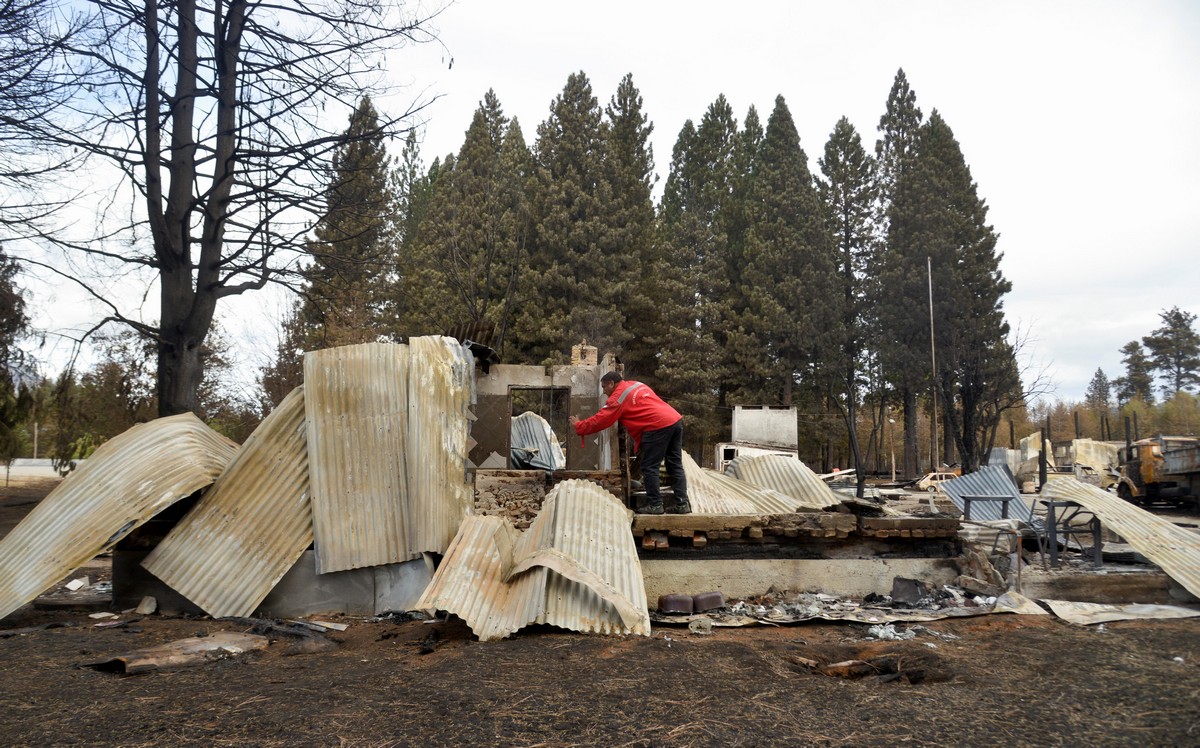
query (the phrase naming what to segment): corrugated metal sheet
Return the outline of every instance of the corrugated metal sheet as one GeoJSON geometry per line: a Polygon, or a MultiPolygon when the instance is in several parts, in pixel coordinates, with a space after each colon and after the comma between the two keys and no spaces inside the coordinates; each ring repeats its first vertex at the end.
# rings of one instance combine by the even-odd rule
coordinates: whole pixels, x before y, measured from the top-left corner
{"type": "Polygon", "coordinates": [[[737,456],[727,468],[727,473],[737,479],[758,487],[776,491],[797,501],[800,506],[816,510],[821,510],[839,505],[841,501],[832,488],[822,480],[800,460],[779,455],[737,456]]]}
{"type": "Polygon", "coordinates": [[[715,471],[702,468],[684,451],[683,462],[688,482],[688,494],[693,513],[704,514],[741,515],[794,513],[801,510],[801,504],[793,498],[770,489],[758,487],[715,471]]]}
{"type": "Polygon", "coordinates": [[[546,623],[581,632],[650,634],[650,625],[640,567],[629,526],[631,515],[618,499],[593,482],[574,480],[562,482],[547,496],[541,512],[525,534],[517,532],[505,518],[468,516],[416,608],[447,610],[461,617],[482,641],[503,638],[531,623],[546,623]]]}
{"type": "Polygon", "coordinates": [[[526,451],[530,456],[524,461],[532,468],[550,471],[565,469],[566,463],[565,453],[554,434],[548,421],[537,413],[527,411],[511,419],[510,449],[526,451]]]}
{"type": "Polygon", "coordinates": [[[473,363],[467,351],[452,338],[412,338],[408,345],[373,343],[312,352],[305,355],[305,393],[312,506],[319,573],[408,561],[424,551],[443,552],[472,506],[472,493],[465,474],[470,406],[473,395],[473,363]]]}
{"type": "Polygon", "coordinates": [[[404,345],[373,343],[308,352],[304,359],[305,401],[309,474],[318,573],[407,561],[414,557],[408,547],[409,508],[405,472],[409,347],[404,345]]]}
{"type": "Polygon", "coordinates": [[[226,469],[198,503],[142,563],[145,568],[214,617],[249,616],[308,547],[314,538],[309,493],[303,387],[298,387],[255,430],[226,469]]]}
{"type": "Polygon", "coordinates": [[[139,424],[107,442],[45,498],[18,526],[0,541],[0,617],[6,616],[100,553],[114,546],[119,540],[167,506],[212,483],[230,461],[239,447],[207,426],[190,413],[139,424]]]}
{"type": "Polygon", "coordinates": [[[1048,482],[1041,492],[1041,498],[1046,499],[1074,501],[1093,513],[1107,528],[1121,536],[1131,546],[1144,555],[1192,594],[1200,597],[1200,536],[1152,514],[1108,492],[1073,479],[1057,479],[1048,482]]]}
{"type": "MultiPolygon", "coordinates": [[[[965,511],[964,496],[1010,496],[1008,517],[1031,523],[1035,523],[1030,506],[1024,502],[1016,488],[1013,476],[1007,465],[989,465],[974,472],[940,484],[940,488],[952,501],[960,511],[965,511]]],[[[971,500],[971,520],[1000,520],[1003,509],[1003,501],[971,500]]]]}
{"type": "Polygon", "coordinates": [[[471,408],[474,398],[474,361],[467,348],[451,337],[430,336],[413,338],[409,341],[407,432],[405,442],[407,453],[405,474],[409,522],[408,553],[414,557],[423,552],[443,552],[455,536],[464,517],[471,513],[473,505],[473,488],[466,475],[471,408]]]}

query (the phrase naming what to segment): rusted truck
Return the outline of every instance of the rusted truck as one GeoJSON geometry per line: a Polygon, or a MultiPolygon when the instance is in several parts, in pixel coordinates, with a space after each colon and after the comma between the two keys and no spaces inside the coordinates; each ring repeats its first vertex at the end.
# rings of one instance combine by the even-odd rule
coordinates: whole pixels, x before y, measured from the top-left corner
{"type": "Polygon", "coordinates": [[[1200,508],[1200,439],[1193,437],[1180,437],[1158,435],[1132,443],[1122,451],[1121,477],[1117,485],[1117,493],[1121,498],[1143,506],[1159,503],[1167,503],[1193,510],[1200,508]]]}

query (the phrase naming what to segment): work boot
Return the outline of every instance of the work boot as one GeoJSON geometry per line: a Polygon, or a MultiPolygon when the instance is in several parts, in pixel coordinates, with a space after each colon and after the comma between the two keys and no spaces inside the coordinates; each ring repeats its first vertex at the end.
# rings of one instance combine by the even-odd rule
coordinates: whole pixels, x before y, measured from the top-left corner
{"type": "Polygon", "coordinates": [[[661,498],[653,501],[648,501],[639,508],[639,514],[660,515],[664,513],[664,506],[661,498]]]}
{"type": "Polygon", "coordinates": [[[665,509],[667,512],[673,514],[690,514],[692,511],[688,499],[683,499],[685,500],[675,502],[665,509]]]}

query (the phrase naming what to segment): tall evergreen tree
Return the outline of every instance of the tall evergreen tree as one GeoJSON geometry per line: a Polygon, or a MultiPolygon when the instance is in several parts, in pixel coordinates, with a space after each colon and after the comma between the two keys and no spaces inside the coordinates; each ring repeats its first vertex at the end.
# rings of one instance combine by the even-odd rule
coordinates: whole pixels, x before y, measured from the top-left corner
{"type": "Polygon", "coordinates": [[[1121,348],[1122,360],[1126,371],[1125,375],[1114,380],[1118,402],[1124,404],[1134,400],[1139,400],[1148,405],[1154,404],[1153,387],[1153,364],[1139,341],[1133,340],[1121,348]]]}
{"type": "Polygon", "coordinates": [[[667,394],[687,397],[692,410],[684,416],[689,449],[701,455],[729,429],[728,411],[722,409],[732,373],[726,354],[728,348],[727,301],[730,284],[727,270],[729,253],[728,230],[730,198],[738,171],[739,146],[738,129],[730,106],[722,94],[708,107],[697,128],[690,119],[684,125],[675,144],[659,215],[661,242],[675,272],[663,279],[663,298],[671,317],[679,320],[680,334],[665,346],[662,357],[668,364],[660,369],[667,394]]]}
{"type": "Polygon", "coordinates": [[[768,122],[757,162],[751,226],[752,242],[747,242],[745,286],[750,303],[750,315],[742,320],[742,328],[760,339],[765,360],[759,367],[765,378],[760,391],[738,393],[762,401],[793,405],[793,388],[799,376],[815,383],[824,354],[831,344],[828,335],[834,318],[825,299],[836,286],[831,244],[824,217],[794,122],[782,96],[778,96],[768,122]]]}
{"type": "Polygon", "coordinates": [[[681,319],[663,316],[664,308],[659,302],[661,280],[673,271],[654,232],[655,213],[651,195],[655,178],[653,154],[649,139],[654,129],[643,110],[643,100],[630,75],[625,75],[605,110],[607,121],[607,178],[612,191],[612,225],[618,253],[626,259],[617,261],[636,265],[628,295],[621,303],[628,339],[623,350],[627,373],[658,386],[659,354],[668,340],[677,335],[681,319]]]}
{"type": "Polygon", "coordinates": [[[822,175],[818,182],[818,190],[826,216],[828,231],[833,236],[838,257],[837,273],[839,282],[838,291],[829,297],[837,312],[830,329],[831,344],[827,349],[826,368],[831,386],[831,400],[840,411],[847,429],[850,450],[858,473],[858,489],[860,497],[865,480],[865,466],[857,432],[858,410],[866,380],[869,351],[876,341],[871,336],[866,313],[868,263],[873,234],[873,211],[877,186],[873,159],[865,152],[859,135],[846,117],[842,117],[834,127],[819,163],[822,175]]]}
{"type": "Polygon", "coordinates": [[[1176,306],[1160,312],[1161,326],[1149,335],[1144,337],[1142,342],[1148,350],[1155,370],[1166,382],[1163,386],[1163,393],[1169,396],[1184,391],[1193,391],[1200,383],[1200,337],[1193,326],[1197,316],[1176,306]]]}
{"type": "MultiPolygon", "coordinates": [[[[927,290],[932,267],[933,325],[937,355],[936,389],[942,409],[942,423],[966,471],[977,469],[991,446],[1000,415],[987,409],[996,397],[990,390],[1000,383],[1013,387],[1014,358],[1003,313],[1003,297],[1012,287],[1000,272],[995,232],[986,223],[987,210],[950,128],[935,110],[921,130],[916,157],[900,177],[892,207],[889,252],[898,251],[906,260],[906,277],[910,283],[923,275],[927,290]]],[[[910,308],[917,318],[928,318],[916,311],[928,297],[928,291],[910,308]]]]}
{"type": "Polygon", "coordinates": [[[433,183],[433,189],[415,240],[407,244],[413,254],[411,266],[413,272],[407,291],[411,324],[419,329],[413,332],[439,332],[467,324],[504,330],[518,278],[517,268],[524,239],[524,216],[513,213],[522,211],[525,186],[519,172],[512,171],[505,159],[505,143],[511,126],[494,92],[489,90],[475,113],[457,158],[446,160],[433,183]]]}
{"type": "Polygon", "coordinates": [[[1101,368],[1098,368],[1089,384],[1084,397],[1084,402],[1087,407],[1095,411],[1106,413],[1109,409],[1112,397],[1112,387],[1110,381],[1101,368]]]}
{"type": "Polygon", "coordinates": [[[522,303],[514,313],[513,336],[525,359],[546,363],[564,363],[571,344],[584,338],[603,350],[620,350],[628,339],[621,303],[628,296],[633,277],[639,272],[636,260],[620,255],[622,249],[611,221],[612,191],[606,170],[608,136],[602,113],[587,76],[581,72],[570,75],[564,88],[551,105],[550,117],[538,127],[534,153],[535,175],[533,181],[531,208],[534,230],[529,256],[528,283],[523,285],[522,303]]]}
{"type": "Polygon", "coordinates": [[[308,245],[314,263],[305,273],[304,298],[298,320],[304,326],[305,349],[364,342],[377,338],[383,331],[382,311],[393,242],[392,222],[396,207],[391,178],[391,160],[387,154],[377,113],[369,97],[363,97],[350,117],[344,143],[334,152],[325,191],[325,211],[314,229],[315,240],[308,245]]]}
{"type": "Polygon", "coordinates": [[[15,260],[7,256],[0,244],[0,460],[7,461],[16,456],[21,446],[21,438],[17,426],[26,419],[32,404],[33,371],[26,363],[18,345],[19,340],[28,332],[30,322],[24,292],[17,282],[19,268],[15,260]]]}
{"type": "Polygon", "coordinates": [[[891,230],[892,205],[900,178],[914,157],[922,115],[904,71],[900,69],[895,77],[878,129],[880,136],[876,143],[877,178],[876,209],[877,244],[871,262],[871,275],[877,281],[872,291],[876,321],[880,334],[880,358],[884,375],[899,391],[904,414],[903,437],[903,474],[914,479],[918,471],[917,445],[918,393],[928,369],[925,365],[924,345],[920,343],[923,331],[928,340],[927,330],[919,323],[923,315],[914,316],[913,302],[924,297],[921,291],[921,279],[911,259],[899,255],[893,245],[891,230]]]}

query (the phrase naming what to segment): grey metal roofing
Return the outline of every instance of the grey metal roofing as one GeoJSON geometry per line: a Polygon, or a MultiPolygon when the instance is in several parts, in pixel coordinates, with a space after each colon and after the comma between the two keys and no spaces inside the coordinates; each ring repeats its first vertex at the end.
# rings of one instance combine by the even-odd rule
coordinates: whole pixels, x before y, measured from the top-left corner
{"type": "Polygon", "coordinates": [[[530,467],[543,470],[552,471],[564,469],[566,465],[566,457],[561,445],[555,437],[548,421],[537,413],[527,411],[512,418],[511,425],[510,448],[514,450],[523,450],[531,455],[527,461],[530,467]]]}
{"type": "Polygon", "coordinates": [[[741,515],[794,513],[802,510],[802,504],[794,498],[768,488],[762,488],[715,471],[702,468],[684,451],[683,462],[688,484],[688,493],[692,511],[698,514],[741,515]]]}
{"type": "Polygon", "coordinates": [[[303,387],[296,388],[267,416],[238,452],[235,458],[193,509],[192,509],[142,563],[148,570],[213,617],[249,616],[313,541],[313,534],[309,492],[303,387]]]}
{"type": "Polygon", "coordinates": [[[1048,481],[1041,491],[1041,498],[1046,499],[1074,501],[1093,513],[1109,529],[1122,537],[1131,546],[1156,564],[1192,594],[1200,597],[1200,536],[1152,514],[1106,491],[1070,478],[1061,478],[1048,481]]]}
{"type": "Polygon", "coordinates": [[[309,471],[318,573],[408,561],[424,551],[443,552],[471,507],[472,495],[465,473],[469,424],[468,412],[473,394],[473,365],[468,351],[451,338],[411,338],[408,345],[372,343],[311,352],[305,355],[305,395],[309,471]]]}
{"type": "Polygon", "coordinates": [[[188,413],[139,424],[105,443],[32,510],[0,543],[0,617],[6,616],[100,553],[113,547],[122,538],[166,507],[213,482],[237,452],[238,446],[188,413]]]}
{"type": "Polygon", "coordinates": [[[464,620],[481,641],[505,638],[528,624],[546,623],[581,632],[650,634],[650,625],[643,580],[630,525],[631,513],[616,497],[591,481],[569,480],[558,484],[547,497],[540,512],[525,534],[514,529],[508,520],[496,517],[473,516],[466,518],[416,608],[448,610],[464,620]]]}
{"type": "Polygon", "coordinates": [[[819,510],[839,505],[841,501],[832,488],[822,480],[800,460],[788,456],[768,455],[740,455],[732,460],[726,470],[729,475],[754,486],[775,491],[793,499],[805,508],[819,510]]]}
{"type": "MultiPolygon", "coordinates": [[[[1013,476],[1006,464],[984,466],[976,471],[939,484],[941,491],[946,494],[960,511],[965,511],[965,496],[1006,496],[1011,498],[1008,504],[1008,517],[1018,519],[1028,523],[1035,522],[1030,506],[1023,501],[1016,487],[1013,476]]],[[[971,503],[971,520],[1001,520],[1004,502],[973,499],[971,503]]]]}

